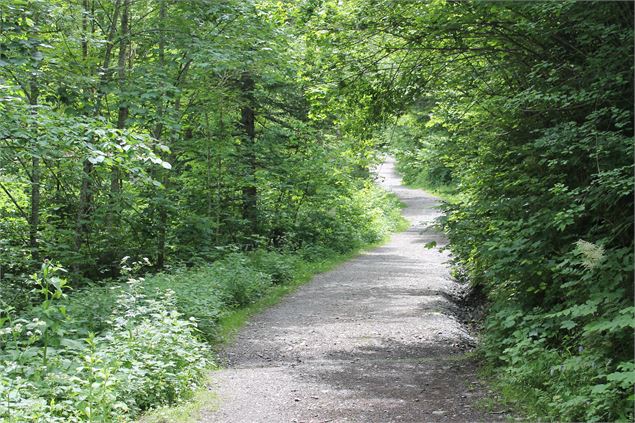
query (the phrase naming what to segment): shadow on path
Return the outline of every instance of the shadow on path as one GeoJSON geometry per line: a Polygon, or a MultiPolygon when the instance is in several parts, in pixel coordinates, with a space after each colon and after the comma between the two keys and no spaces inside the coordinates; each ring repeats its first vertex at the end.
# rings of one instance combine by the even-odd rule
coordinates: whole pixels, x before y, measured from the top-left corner
{"type": "Polygon", "coordinates": [[[226,348],[221,356],[227,367],[211,374],[211,388],[218,393],[218,409],[204,411],[200,421],[245,423],[258,422],[458,422],[495,421],[504,417],[500,414],[488,414],[477,407],[478,400],[487,397],[487,392],[478,382],[475,362],[465,355],[476,342],[456,316],[460,310],[451,298],[460,287],[450,277],[447,263],[451,256],[437,249],[425,249],[424,244],[434,240],[442,246],[447,240],[430,225],[439,214],[437,199],[421,191],[403,187],[394,169],[394,162],[388,161],[379,170],[379,183],[397,194],[407,206],[402,213],[413,224],[409,230],[394,235],[388,244],[365,253],[329,272],[319,275],[275,306],[254,317],[239,333],[234,344],[226,348]]]}

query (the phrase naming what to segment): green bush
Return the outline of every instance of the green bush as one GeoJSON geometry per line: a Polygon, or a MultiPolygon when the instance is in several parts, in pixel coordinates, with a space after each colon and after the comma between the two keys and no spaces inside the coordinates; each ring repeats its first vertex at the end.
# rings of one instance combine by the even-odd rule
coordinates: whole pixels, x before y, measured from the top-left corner
{"type": "MultiPolygon", "coordinates": [[[[252,255],[233,253],[209,265],[193,269],[173,269],[171,273],[160,273],[141,279],[138,289],[146,298],[158,299],[167,291],[174,291],[175,308],[182,314],[196,319],[198,328],[197,335],[210,342],[217,340],[217,324],[219,319],[233,308],[245,306],[255,301],[263,295],[271,285],[273,277],[286,277],[285,281],[292,277],[292,273],[281,274],[281,272],[290,270],[290,265],[295,261],[295,257],[271,252],[262,252],[255,255],[268,257],[268,268],[258,268],[253,263],[252,255]],[[280,260],[281,266],[273,263],[276,258],[280,260]]],[[[108,287],[100,286],[91,286],[74,293],[62,302],[71,317],[65,325],[85,336],[90,332],[99,333],[107,329],[110,325],[109,316],[113,313],[117,298],[124,290],[120,284],[108,287]]]]}
{"type": "Polygon", "coordinates": [[[270,276],[273,284],[282,284],[291,282],[293,278],[300,259],[297,255],[288,253],[286,254],[275,251],[262,250],[258,250],[249,255],[250,264],[259,271],[270,276]]]}
{"type": "Polygon", "coordinates": [[[219,282],[219,286],[223,302],[229,307],[240,307],[245,306],[253,302],[263,295],[271,285],[271,276],[257,270],[249,266],[249,259],[243,254],[235,253],[229,255],[222,260],[215,263],[211,266],[211,272],[210,276],[219,282]]]}
{"type": "Polygon", "coordinates": [[[160,274],[149,277],[142,283],[142,288],[146,295],[156,296],[160,293],[170,289],[175,292],[176,307],[183,315],[196,318],[200,335],[207,340],[211,340],[215,338],[217,321],[221,316],[225,308],[218,281],[214,279],[210,268],[206,267],[200,269],[188,270],[181,269],[169,274],[160,274]]]}
{"type": "Polygon", "coordinates": [[[135,281],[119,295],[110,318],[110,327],[100,335],[90,334],[84,338],[66,330],[67,309],[58,302],[62,297],[66,281],[55,274],[59,268],[45,264],[40,275],[33,277],[45,301],[31,312],[42,316],[27,320],[4,313],[0,323],[0,419],[10,422],[41,421],[46,422],[93,421],[127,421],[141,411],[160,404],[169,404],[188,397],[201,379],[209,362],[208,349],[195,337],[195,322],[181,319],[175,308],[173,293],[169,291],[154,299],[147,298],[138,291],[135,281]]]}
{"type": "Polygon", "coordinates": [[[319,245],[306,245],[301,248],[297,252],[300,257],[305,261],[310,262],[316,262],[324,260],[330,257],[336,256],[338,253],[332,249],[325,246],[319,245]]]}
{"type": "Polygon", "coordinates": [[[394,195],[381,189],[371,182],[367,182],[358,186],[350,192],[349,197],[335,197],[329,202],[324,202],[314,207],[309,205],[299,213],[296,235],[303,242],[299,243],[303,250],[316,248],[333,251],[337,253],[347,253],[363,245],[379,241],[391,232],[404,227],[404,221],[400,213],[400,202],[394,195]]]}
{"type": "MultiPolygon", "coordinates": [[[[254,268],[245,254],[232,254],[202,269],[176,271],[172,274],[160,274],[113,287],[90,286],[65,299],[66,281],[58,276],[61,269],[46,263],[41,274],[34,277],[37,289],[44,301],[20,317],[7,308],[0,315],[0,418],[9,421],[46,421],[125,420],[149,408],[178,401],[188,396],[201,378],[205,367],[210,363],[208,348],[198,340],[201,336],[210,341],[215,339],[218,319],[232,308],[247,305],[262,296],[271,284],[271,276],[254,268]],[[180,316],[194,316],[186,321],[180,316]],[[199,329],[193,322],[199,320],[199,329]]],[[[278,254],[272,253],[267,255],[270,263],[278,254]]],[[[280,255],[285,263],[291,262],[280,255]]]]}
{"type": "Polygon", "coordinates": [[[520,399],[528,416],[538,419],[547,416],[551,419],[561,421],[629,421],[635,381],[635,373],[632,362],[625,358],[621,360],[612,358],[622,355],[606,349],[610,344],[610,332],[627,338],[632,326],[627,320],[632,319],[634,308],[626,309],[619,313],[616,319],[602,323],[600,332],[597,318],[584,318],[583,308],[594,309],[587,304],[576,311],[546,315],[537,307],[532,314],[524,314],[519,308],[501,307],[488,318],[483,343],[480,350],[490,363],[499,363],[498,384],[513,399],[520,399]],[[585,337],[572,336],[573,321],[585,320],[589,322],[585,327],[585,337]],[[557,347],[563,340],[576,342],[567,349],[557,347]]]}

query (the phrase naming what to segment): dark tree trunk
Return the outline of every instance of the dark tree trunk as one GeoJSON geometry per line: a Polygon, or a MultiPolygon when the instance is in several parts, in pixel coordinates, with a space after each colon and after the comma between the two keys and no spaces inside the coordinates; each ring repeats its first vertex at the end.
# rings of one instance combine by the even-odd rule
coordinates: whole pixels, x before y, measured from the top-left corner
{"type": "MultiPolygon", "coordinates": [[[[31,252],[31,259],[37,262],[40,260],[38,241],[38,230],[40,214],[40,185],[41,179],[40,162],[40,158],[35,155],[32,157],[31,176],[31,189],[30,198],[31,206],[29,222],[29,244],[31,252]]],[[[39,88],[37,79],[34,75],[31,80],[29,101],[31,106],[34,107],[38,104],[39,94],[39,88]]],[[[37,113],[35,109],[31,111],[32,115],[37,113]]]]}
{"type": "MultiPolygon", "coordinates": [[[[85,159],[82,167],[82,180],[80,189],[75,238],[75,246],[78,253],[84,242],[88,239],[88,222],[93,206],[93,190],[92,177],[94,166],[88,159],[85,159]]],[[[121,0],[116,0],[110,26],[102,64],[99,86],[96,90],[96,96],[94,104],[94,112],[95,116],[99,116],[101,112],[101,102],[104,95],[100,90],[104,87],[109,77],[109,69],[113,45],[113,41],[115,37],[117,28],[117,24],[121,7],[121,0]]],[[[87,34],[81,41],[83,60],[86,61],[88,52],[87,34]]],[[[82,3],[86,7],[87,3],[82,3]]],[[[84,9],[84,13],[89,12],[84,9]]]]}
{"type": "Polygon", "coordinates": [[[244,132],[242,153],[245,165],[244,184],[242,190],[242,218],[248,223],[247,246],[253,247],[253,235],[257,235],[258,223],[258,217],[257,208],[258,194],[255,177],[257,167],[255,145],[256,140],[255,135],[254,89],[255,85],[253,78],[249,72],[243,72],[241,79],[241,87],[244,104],[241,113],[241,126],[244,132]]]}
{"type": "MultiPolygon", "coordinates": [[[[129,16],[130,10],[130,0],[124,0],[121,19],[120,44],[118,58],[118,81],[120,96],[125,88],[126,78],[126,60],[128,48],[130,44],[129,16]]],[[[112,171],[111,176],[111,186],[112,206],[111,213],[117,214],[117,199],[121,190],[121,173],[119,168],[115,166],[112,171]]],[[[124,129],[126,126],[126,122],[128,115],[128,107],[125,100],[120,99],[120,104],[118,110],[117,129],[124,129]]]]}
{"type": "MultiPolygon", "coordinates": [[[[166,239],[168,223],[168,216],[166,204],[166,195],[170,181],[168,172],[163,170],[162,182],[163,186],[158,196],[158,212],[159,218],[157,238],[157,243],[156,268],[159,269],[164,268],[166,255],[165,249],[166,245],[166,239]]],[[[162,139],[163,133],[164,98],[160,98],[157,107],[158,122],[154,130],[154,137],[158,140],[162,139]]],[[[158,43],[159,51],[159,65],[163,71],[165,68],[165,36],[163,30],[160,30],[158,43]]],[[[159,23],[162,24],[166,17],[166,4],[164,0],[160,1],[159,18],[159,23]]]]}
{"type": "Polygon", "coordinates": [[[80,190],[80,194],[77,221],[75,241],[75,246],[78,252],[86,239],[88,231],[88,220],[91,212],[93,195],[92,190],[92,175],[94,167],[90,161],[84,160],[83,164],[82,183],[80,190]]]}

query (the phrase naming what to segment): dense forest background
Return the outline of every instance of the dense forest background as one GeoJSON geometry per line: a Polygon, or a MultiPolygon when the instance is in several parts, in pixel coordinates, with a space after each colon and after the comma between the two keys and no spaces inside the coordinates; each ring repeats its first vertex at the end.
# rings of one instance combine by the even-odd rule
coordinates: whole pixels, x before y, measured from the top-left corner
{"type": "Polygon", "coordinates": [[[450,238],[457,274],[486,296],[489,305],[480,353],[492,370],[500,390],[524,406],[524,413],[541,419],[607,421],[632,419],[634,374],[633,347],[633,2],[505,2],[306,0],[291,2],[256,1],[84,0],[0,0],[0,264],[0,417],[11,421],[126,420],[151,407],[187,398],[212,360],[203,341],[215,342],[223,316],[312,271],[317,265],[377,241],[401,226],[397,201],[374,186],[370,170],[386,151],[396,156],[405,181],[439,192],[448,200],[443,225],[450,238]]]}

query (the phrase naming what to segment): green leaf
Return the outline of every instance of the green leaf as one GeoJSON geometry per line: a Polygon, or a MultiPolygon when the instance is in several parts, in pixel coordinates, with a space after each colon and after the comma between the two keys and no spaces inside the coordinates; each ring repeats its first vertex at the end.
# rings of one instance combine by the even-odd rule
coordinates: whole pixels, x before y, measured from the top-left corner
{"type": "Polygon", "coordinates": [[[571,329],[577,326],[577,325],[574,321],[570,320],[569,320],[562,322],[560,326],[561,328],[570,330],[571,329]]]}
{"type": "Polygon", "coordinates": [[[610,385],[606,384],[600,384],[593,386],[591,389],[591,393],[594,394],[601,394],[605,393],[610,390],[610,385]]]}
{"type": "Polygon", "coordinates": [[[91,157],[88,158],[89,162],[93,163],[94,164],[98,164],[104,162],[106,156],[100,155],[97,156],[91,157]]]}
{"type": "Polygon", "coordinates": [[[83,350],[86,346],[84,342],[72,339],[67,338],[63,338],[60,342],[60,345],[75,350],[83,350]]]}

